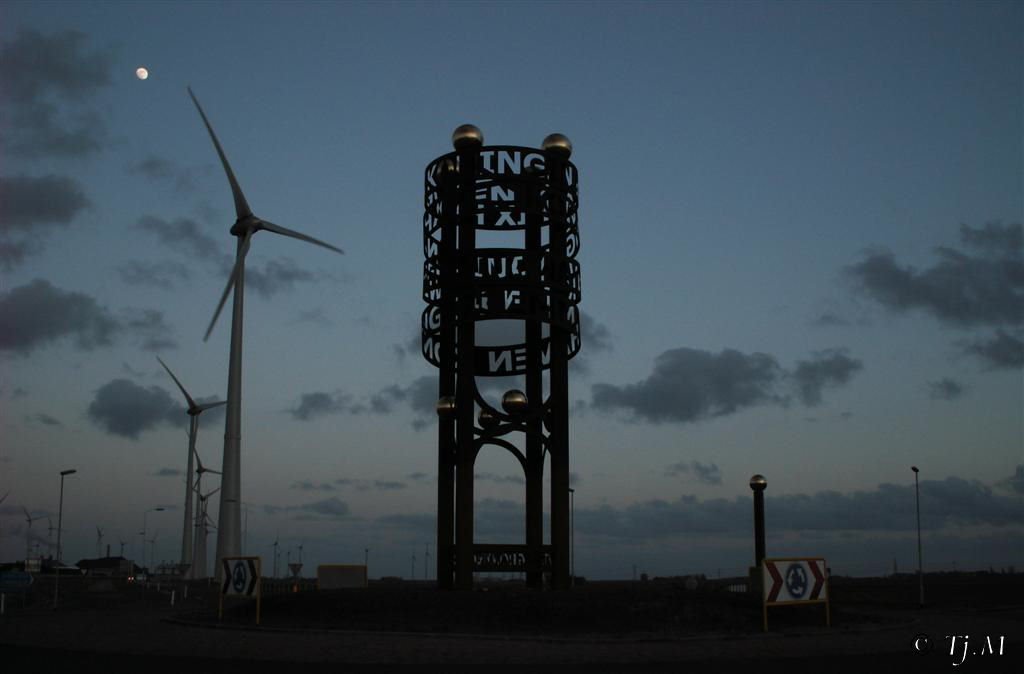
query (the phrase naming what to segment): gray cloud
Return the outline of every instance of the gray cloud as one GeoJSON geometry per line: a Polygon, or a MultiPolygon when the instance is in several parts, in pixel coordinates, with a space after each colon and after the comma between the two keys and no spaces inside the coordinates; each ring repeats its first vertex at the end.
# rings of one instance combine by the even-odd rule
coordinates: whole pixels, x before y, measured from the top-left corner
{"type": "Polygon", "coordinates": [[[637,418],[656,423],[693,421],[731,414],[743,408],[781,400],[773,390],[783,373],[774,357],[762,353],[746,354],[733,350],[724,350],[718,354],[687,348],[678,348],[664,352],[657,357],[651,375],[635,384],[620,386],[601,383],[592,386],[592,407],[605,410],[621,409],[630,412],[637,418]]]}
{"type": "Polygon", "coordinates": [[[302,394],[298,406],[288,411],[295,420],[308,421],[326,415],[352,411],[351,396],[343,393],[314,392],[302,394]]]}
{"type": "Polygon", "coordinates": [[[158,477],[178,477],[183,475],[182,471],[177,469],[170,468],[164,467],[152,473],[153,476],[158,477]]]}
{"type": "Polygon", "coordinates": [[[929,382],[929,394],[931,399],[938,400],[954,400],[961,397],[965,390],[963,385],[952,379],[948,378],[944,378],[940,380],[929,382]]]}
{"type": "MultiPolygon", "coordinates": [[[[320,279],[323,275],[308,271],[302,268],[289,258],[278,258],[267,261],[262,268],[247,264],[245,273],[246,289],[251,289],[262,297],[268,298],[280,292],[291,290],[298,283],[311,283],[320,279]]],[[[233,265],[228,264],[225,268],[225,279],[230,273],[233,265]]]]}
{"type": "Polygon", "coordinates": [[[404,482],[387,480],[375,480],[373,484],[374,488],[385,491],[390,491],[404,489],[408,486],[404,482]]]}
{"type": "Polygon", "coordinates": [[[109,433],[136,440],[141,432],[155,428],[163,424],[182,424],[184,417],[184,407],[176,404],[168,392],[157,386],[146,388],[125,379],[114,379],[98,389],[87,410],[88,417],[96,424],[109,433]]]}
{"type": "Polygon", "coordinates": [[[138,220],[137,226],[146,231],[153,233],[161,243],[189,258],[216,263],[218,270],[226,265],[227,270],[225,274],[230,273],[233,258],[223,251],[227,247],[219,244],[212,236],[208,235],[196,221],[189,218],[178,218],[174,220],[168,220],[152,215],[145,215],[138,220]]]}
{"type": "MultiPolygon", "coordinates": [[[[750,497],[700,500],[693,496],[685,495],[674,501],[656,500],[638,502],[623,508],[604,507],[576,509],[576,526],[579,533],[622,539],[642,540],[684,534],[746,534],[750,525],[750,497]]],[[[828,491],[811,494],[778,495],[770,497],[766,511],[770,530],[777,532],[792,531],[912,531],[916,526],[914,488],[912,484],[903,485],[881,484],[877,489],[846,494],[828,491]]],[[[1024,520],[1024,499],[999,495],[983,484],[951,477],[941,481],[921,481],[921,494],[922,526],[930,531],[948,526],[985,524],[997,526],[1015,526],[1024,520]]]]}
{"type": "Polygon", "coordinates": [[[0,233],[8,234],[14,231],[27,233],[41,225],[66,225],[90,204],[79,183],[71,178],[51,174],[37,177],[24,175],[0,176],[0,201],[3,205],[3,217],[0,221],[0,233]]]}
{"type": "Polygon", "coordinates": [[[86,34],[75,31],[64,31],[46,35],[34,30],[23,30],[0,48],[0,78],[5,84],[4,89],[7,112],[4,116],[5,143],[11,153],[28,157],[80,157],[94,154],[102,148],[106,138],[105,126],[96,111],[88,106],[87,101],[109,83],[114,54],[109,50],[88,50],[86,34]]]}
{"type": "Polygon", "coordinates": [[[428,482],[431,480],[431,476],[429,474],[422,472],[415,472],[408,475],[407,478],[415,482],[428,482]]]}
{"type": "Polygon", "coordinates": [[[485,481],[492,482],[496,484],[506,484],[525,485],[525,480],[522,476],[516,475],[499,475],[492,473],[478,473],[474,475],[474,479],[478,481],[485,481]]]}
{"type": "Polygon", "coordinates": [[[836,387],[847,383],[853,375],[863,367],[861,361],[846,356],[846,350],[834,349],[814,353],[814,359],[798,361],[791,375],[796,384],[801,402],[808,406],[815,406],[821,403],[823,389],[827,387],[836,387]]]}
{"type": "Polygon", "coordinates": [[[311,516],[319,518],[342,519],[349,516],[350,510],[348,504],[334,497],[306,504],[292,506],[282,506],[264,505],[264,512],[270,515],[285,513],[297,513],[301,516],[311,516]]]}
{"type": "Polygon", "coordinates": [[[712,485],[721,485],[722,481],[720,469],[715,463],[703,464],[695,460],[688,463],[684,462],[676,463],[666,467],[665,475],[671,477],[678,477],[684,475],[692,475],[701,483],[712,485]]]}
{"type": "Polygon", "coordinates": [[[580,317],[581,341],[583,345],[581,348],[581,354],[585,348],[587,352],[594,352],[611,351],[613,347],[610,331],[606,326],[598,321],[590,314],[584,311],[580,311],[580,317]]]}
{"type": "Polygon", "coordinates": [[[66,226],[82,211],[89,207],[90,203],[78,182],[70,178],[51,174],[39,177],[21,175],[13,176],[0,176],[0,202],[3,216],[0,220],[0,266],[7,270],[13,269],[23,263],[26,257],[37,253],[43,249],[42,241],[49,228],[58,225],[66,226]]]}
{"type": "Polygon", "coordinates": [[[131,173],[140,175],[154,182],[170,184],[179,193],[190,193],[195,191],[197,187],[195,176],[196,170],[184,168],[167,159],[151,155],[130,165],[127,170],[131,173]]]}
{"type": "Polygon", "coordinates": [[[1024,368],[1024,341],[1019,337],[1002,330],[997,330],[995,335],[988,339],[960,342],[960,347],[964,353],[976,357],[992,369],[1019,369],[1024,368]]]}
{"type": "Polygon", "coordinates": [[[335,487],[328,483],[323,483],[317,484],[309,480],[303,480],[292,484],[290,488],[292,489],[304,491],[334,491],[335,487]]]}
{"type": "Polygon", "coordinates": [[[132,309],[123,311],[122,326],[142,341],[141,346],[144,350],[153,352],[176,348],[177,342],[173,336],[173,328],[164,319],[163,313],[155,310],[139,309],[132,309]]]}
{"type": "Polygon", "coordinates": [[[72,337],[79,348],[90,349],[111,344],[120,327],[118,322],[105,307],[101,307],[93,297],[80,293],[62,291],[45,280],[37,279],[28,284],[14,288],[0,295],[0,351],[13,351],[26,354],[39,347],[64,337],[72,337]]]}
{"type": "Polygon", "coordinates": [[[190,276],[187,268],[182,264],[170,261],[143,263],[136,260],[130,260],[117,268],[118,273],[124,283],[134,286],[145,286],[171,290],[179,286],[179,283],[189,280],[190,276]]]}
{"type": "Polygon", "coordinates": [[[867,296],[888,309],[899,312],[921,310],[948,324],[963,327],[1020,325],[1024,319],[1024,263],[1021,252],[1021,223],[1004,226],[996,223],[977,229],[961,225],[961,242],[968,252],[942,247],[936,249],[937,263],[922,271],[898,264],[891,252],[880,250],[869,252],[862,261],[847,268],[847,272],[867,296]]]}
{"type": "Polygon", "coordinates": [[[37,413],[27,417],[28,420],[34,422],[53,427],[59,427],[63,425],[57,418],[45,413],[37,413]]]}

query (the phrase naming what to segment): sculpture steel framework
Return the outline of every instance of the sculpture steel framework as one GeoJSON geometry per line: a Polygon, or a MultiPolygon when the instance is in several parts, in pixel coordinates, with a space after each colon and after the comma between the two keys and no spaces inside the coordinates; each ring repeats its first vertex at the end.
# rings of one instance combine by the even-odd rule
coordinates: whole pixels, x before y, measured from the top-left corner
{"type": "Polygon", "coordinates": [[[422,353],[439,371],[437,577],[440,588],[471,588],[474,571],[524,571],[529,586],[540,587],[546,570],[554,588],[568,588],[570,563],[568,402],[568,361],[580,350],[580,284],[577,169],[569,160],[572,148],[567,137],[554,133],[545,139],[541,149],[510,146],[484,146],[482,132],[472,125],[463,125],[452,134],[455,151],[432,160],[425,172],[424,254],[422,334],[422,353]],[[489,444],[511,451],[524,470],[526,498],[525,545],[474,545],[473,468],[479,450],[489,444]],[[511,344],[477,344],[477,328],[490,321],[514,322],[523,337],[511,344]],[[514,388],[503,395],[500,408],[482,395],[476,378],[517,376],[525,380],[525,392],[514,388]],[[545,457],[550,457],[550,546],[543,543],[543,478],[545,457]],[[478,246],[478,232],[488,232],[479,238],[513,244],[494,247],[478,246]],[[522,448],[511,440],[522,439],[522,448]]]}

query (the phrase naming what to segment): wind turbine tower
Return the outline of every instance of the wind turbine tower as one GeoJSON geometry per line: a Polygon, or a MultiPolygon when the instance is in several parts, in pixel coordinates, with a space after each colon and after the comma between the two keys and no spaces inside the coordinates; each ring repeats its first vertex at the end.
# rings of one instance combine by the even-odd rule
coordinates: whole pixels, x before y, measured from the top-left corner
{"type": "Polygon", "coordinates": [[[241,551],[241,488],[240,484],[241,434],[241,382],[244,281],[244,264],[253,234],[262,230],[297,239],[340,253],[342,250],[309,236],[277,225],[254,215],[242,191],[217,137],[190,86],[188,91],[202,119],[221,162],[232,192],[236,215],[236,220],[229,232],[237,238],[235,264],[203,340],[208,339],[229,294],[234,288],[231,330],[224,447],[222,465],[223,472],[218,524],[215,575],[219,580],[221,573],[221,558],[239,556],[241,551]]]}
{"type": "Polygon", "coordinates": [[[184,569],[187,564],[186,577],[192,577],[191,568],[193,561],[193,550],[192,529],[193,525],[192,508],[193,504],[191,478],[193,470],[193,458],[196,454],[196,440],[198,428],[199,416],[203,411],[226,404],[226,401],[221,401],[197,404],[171,370],[158,356],[157,359],[178,387],[186,400],[187,408],[186,412],[189,416],[189,444],[185,485],[184,524],[183,523],[181,558],[180,563],[184,569]]]}

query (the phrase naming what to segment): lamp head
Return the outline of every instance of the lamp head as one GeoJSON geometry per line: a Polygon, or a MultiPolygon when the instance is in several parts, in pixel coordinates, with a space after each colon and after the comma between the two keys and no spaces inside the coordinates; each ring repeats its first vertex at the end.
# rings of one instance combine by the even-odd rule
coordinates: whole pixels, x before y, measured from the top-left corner
{"type": "Polygon", "coordinates": [[[68,469],[70,470],[65,470],[60,472],[60,475],[63,476],[73,474],[77,472],[77,469],[68,469]]]}
{"type": "Polygon", "coordinates": [[[916,474],[917,473],[919,473],[919,469],[915,466],[911,466],[912,471],[916,474]]]}

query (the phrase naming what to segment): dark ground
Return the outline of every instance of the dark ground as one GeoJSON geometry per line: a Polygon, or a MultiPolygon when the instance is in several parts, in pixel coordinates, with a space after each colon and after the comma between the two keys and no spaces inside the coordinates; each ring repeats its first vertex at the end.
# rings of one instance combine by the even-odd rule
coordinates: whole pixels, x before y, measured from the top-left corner
{"type": "Polygon", "coordinates": [[[536,666],[558,663],[605,671],[748,669],[769,663],[805,671],[864,671],[868,669],[926,671],[1024,671],[1024,575],[943,574],[926,577],[927,607],[918,609],[916,577],[832,580],[832,628],[825,628],[824,606],[770,608],[768,634],[761,633],[761,604],[708,583],[689,591],[680,579],[642,583],[588,583],[568,593],[533,592],[508,584],[494,584],[472,592],[441,592],[416,583],[376,584],[367,590],[285,593],[263,597],[261,626],[256,628],[253,602],[229,602],[223,622],[218,622],[216,589],[193,585],[186,600],[178,587],[173,608],[167,586],[145,588],[61,578],[61,608],[52,610],[52,586],[42,579],[25,602],[8,595],[6,616],[0,617],[0,661],[5,665],[21,665],[48,672],[63,665],[93,671],[138,667],[144,671],[250,671],[301,663],[301,672],[338,671],[337,664],[462,664],[479,663],[536,666]],[[964,658],[959,640],[951,657],[948,635],[970,635],[968,656],[964,658]],[[921,633],[930,637],[930,652],[917,655],[912,644],[921,633]],[[979,654],[989,636],[997,652],[1003,636],[1003,655],[979,654]]]}

